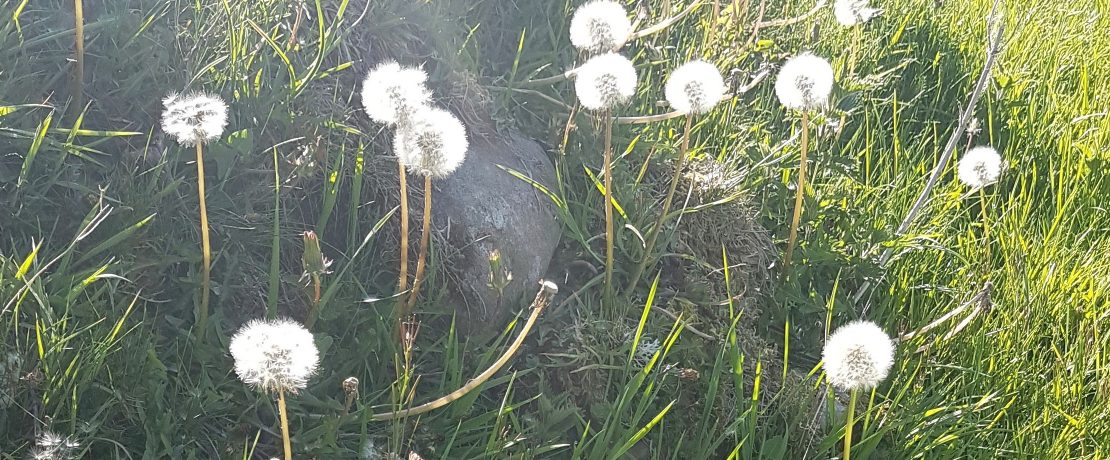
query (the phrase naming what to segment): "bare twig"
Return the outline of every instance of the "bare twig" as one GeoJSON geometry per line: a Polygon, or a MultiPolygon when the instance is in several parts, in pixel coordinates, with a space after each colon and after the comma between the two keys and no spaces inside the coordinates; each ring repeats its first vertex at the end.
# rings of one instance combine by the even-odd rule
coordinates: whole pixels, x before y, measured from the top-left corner
{"type": "Polygon", "coordinates": [[[994,285],[988,281],[984,285],[980,291],[969,300],[930,323],[916,330],[898,336],[895,340],[898,342],[905,342],[931,331],[947,321],[963,312],[974,305],[978,305],[978,308],[955,328],[946,335],[945,338],[950,338],[967,326],[971,318],[977,317],[978,312],[986,308],[990,303],[990,295],[994,285]]]}

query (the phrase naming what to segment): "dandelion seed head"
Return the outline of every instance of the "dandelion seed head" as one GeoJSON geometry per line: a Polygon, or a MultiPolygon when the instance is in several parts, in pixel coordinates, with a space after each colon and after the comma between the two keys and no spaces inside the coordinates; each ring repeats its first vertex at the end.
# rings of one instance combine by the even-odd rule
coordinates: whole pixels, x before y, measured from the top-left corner
{"type": "Polygon", "coordinates": [[[467,132],[461,121],[450,112],[436,108],[426,107],[415,112],[409,123],[399,127],[394,136],[394,151],[400,161],[409,171],[434,178],[443,178],[455,171],[464,161],[468,148],[467,132]]]}
{"type": "Polygon", "coordinates": [[[958,161],[957,170],[959,179],[971,188],[976,189],[988,186],[998,181],[1002,171],[1003,162],[1001,156],[995,149],[985,146],[978,146],[969,151],[958,161]]]}
{"type": "Polygon", "coordinates": [[[844,26],[852,26],[869,21],[882,11],[869,6],[869,0],[837,0],[834,4],[834,15],[837,22],[844,26]]]}
{"type": "Polygon", "coordinates": [[[578,49],[595,53],[616,51],[625,44],[632,32],[632,25],[625,9],[618,2],[607,0],[600,0],[584,4],[577,9],[573,15],[569,29],[571,42],[578,49]]]}
{"type": "Polygon", "coordinates": [[[69,438],[60,436],[50,431],[44,431],[36,437],[35,448],[31,453],[31,458],[35,460],[67,460],[76,458],[76,450],[80,447],[79,443],[69,438]]]}
{"type": "Polygon", "coordinates": [[[163,131],[174,138],[181,144],[187,147],[217,139],[221,135],[228,122],[228,108],[225,102],[217,96],[197,92],[184,95],[172,93],[163,98],[164,110],[162,116],[161,123],[163,131]]]}
{"type": "Polygon", "coordinates": [[[364,109],[370,118],[376,122],[391,126],[402,123],[417,110],[429,103],[431,93],[426,86],[427,74],[421,69],[414,67],[404,67],[395,62],[386,62],[380,64],[370,71],[363,82],[361,94],[364,109]]]}
{"type": "Polygon", "coordinates": [[[714,65],[704,61],[692,61],[681,66],[674,70],[668,78],[664,89],[665,97],[673,109],[685,114],[703,114],[708,112],[723,99],[725,91],[724,81],[718,69],[714,65]]]}
{"type": "Polygon", "coordinates": [[[834,72],[828,61],[810,53],[803,53],[788,60],[783,66],[777,78],[775,86],[776,93],[781,103],[789,109],[796,110],[810,110],[822,108],[826,105],[834,83],[834,72]]]}
{"type": "Polygon", "coordinates": [[[41,448],[48,448],[46,449],[62,447],[65,443],[65,440],[61,436],[49,431],[45,431],[40,434],[36,440],[36,445],[41,448]]]}
{"type": "Polygon", "coordinates": [[[868,321],[856,321],[843,326],[835,331],[829,338],[823,350],[824,369],[829,383],[838,388],[846,390],[867,389],[877,386],[888,374],[893,363],[894,344],[884,331],[875,324],[868,321]]]}
{"type": "Polygon", "coordinates": [[[253,320],[242,327],[233,337],[230,344],[230,352],[235,361],[235,371],[243,382],[265,392],[297,392],[305,387],[309,378],[315,374],[319,361],[318,352],[311,333],[302,325],[289,319],[277,319],[275,320],[253,320]]]}
{"type": "Polygon", "coordinates": [[[30,458],[33,460],[60,460],[61,458],[53,450],[37,447],[30,451],[30,458]]]}
{"type": "Polygon", "coordinates": [[[575,83],[576,92],[579,100],[584,107],[590,110],[599,110],[610,109],[626,102],[635,94],[637,79],[636,71],[631,61],[617,53],[608,53],[591,58],[576,70],[575,83]]]}

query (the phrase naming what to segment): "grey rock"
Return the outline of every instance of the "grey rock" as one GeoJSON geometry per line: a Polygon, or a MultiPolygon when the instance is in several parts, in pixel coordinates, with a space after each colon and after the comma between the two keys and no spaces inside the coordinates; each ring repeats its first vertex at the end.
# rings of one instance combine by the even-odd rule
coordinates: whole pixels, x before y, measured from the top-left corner
{"type": "Polygon", "coordinates": [[[556,181],[554,168],[542,145],[517,133],[485,139],[475,136],[463,164],[448,179],[436,181],[433,205],[433,226],[443,231],[450,246],[459,252],[451,258],[449,269],[455,277],[447,302],[455,306],[459,327],[464,333],[479,334],[501,328],[508,314],[523,307],[522,300],[530,300],[549,264],[561,237],[561,227],[552,201],[528,182],[511,174],[503,168],[514,170],[552,190],[556,181]],[[502,265],[512,273],[512,279],[503,291],[503,297],[490,287],[490,255],[495,249],[501,252],[502,265]]]}

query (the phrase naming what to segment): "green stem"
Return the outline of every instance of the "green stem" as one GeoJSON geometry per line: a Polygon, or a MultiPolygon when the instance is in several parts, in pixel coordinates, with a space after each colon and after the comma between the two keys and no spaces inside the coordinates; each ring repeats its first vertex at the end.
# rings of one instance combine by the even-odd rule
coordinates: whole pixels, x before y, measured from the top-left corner
{"type": "Polygon", "coordinates": [[[310,275],[314,288],[313,302],[306,317],[305,327],[310,330],[312,329],[318,317],[320,309],[320,305],[322,285],[322,281],[319,275],[314,273],[310,275]]]}
{"type": "Polygon", "coordinates": [[[280,180],[278,156],[276,148],[272,150],[274,165],[274,203],[271,254],[269,274],[269,281],[267,301],[267,319],[275,319],[277,315],[277,301],[279,293],[280,281],[280,209],[281,205],[280,196],[280,180]]]}
{"type": "Polygon", "coordinates": [[[985,267],[989,267],[990,253],[990,240],[988,219],[986,198],[985,195],[985,188],[980,188],[979,191],[981,211],[983,247],[984,253],[984,263],[985,267]]]}
{"type": "Polygon", "coordinates": [[[850,460],[850,455],[852,440],[852,433],[853,429],[855,408],[857,403],[858,393],[858,389],[852,389],[847,414],[843,444],[843,460],[850,460]]]}
{"type": "Polygon", "coordinates": [[[648,264],[652,259],[652,253],[658,237],[673,202],[673,198],[678,185],[687,155],[692,125],[692,116],[687,113],[682,145],[680,150],[673,177],[661,211],[658,216],[654,225],[649,232],[643,255],[628,288],[628,292],[633,293],[648,264]]]}
{"type": "Polygon", "coordinates": [[[604,115],[605,123],[604,148],[604,193],[605,197],[606,239],[605,292],[606,299],[611,299],[613,290],[612,281],[614,258],[614,228],[612,186],[612,131],[613,121],[608,109],[604,115]]]}
{"type": "Polygon", "coordinates": [[[806,184],[807,155],[808,151],[808,135],[809,113],[807,111],[802,113],[801,131],[801,154],[798,180],[793,215],[789,232],[788,243],[784,264],[784,274],[788,276],[791,265],[793,253],[796,245],[798,229],[800,222],[804,200],[804,192],[806,184]]]}
{"type": "Polygon", "coordinates": [[[317,308],[318,308],[320,302],[321,296],[321,276],[314,274],[312,276],[314,284],[314,297],[313,301],[317,308]]]}

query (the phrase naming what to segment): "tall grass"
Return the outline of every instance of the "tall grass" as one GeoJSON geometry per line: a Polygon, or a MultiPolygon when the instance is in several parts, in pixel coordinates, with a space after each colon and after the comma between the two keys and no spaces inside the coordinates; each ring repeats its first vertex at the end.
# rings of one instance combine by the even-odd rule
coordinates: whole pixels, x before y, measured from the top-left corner
{"type": "MultiPolygon", "coordinates": [[[[937,161],[982,67],[990,0],[887,2],[882,15],[858,29],[839,28],[827,7],[808,17],[813,1],[672,2],[669,12],[648,1],[641,26],[689,11],[661,33],[642,37],[626,50],[641,67],[641,87],[627,115],[657,113],[666,71],[706,51],[736,86],[756,85],[691,127],[689,163],[708,162],[737,174],[727,198],[698,204],[684,180],[669,220],[690,219],[745,201],[783,249],[788,239],[798,144],[768,82],[757,77],[801,49],[829,57],[839,76],[830,111],[813,119],[806,200],[791,277],[758,292],[744,281],[750,264],[725,248],[698,257],[686,225],[660,232],[654,254],[645,254],[639,235],[658,218],[658,192],[669,184],[659,160],[681,150],[683,119],[614,127],[613,182],[615,280],[645,259],[661,261],[635,291],[604,300],[604,220],[598,144],[589,116],[575,111],[567,82],[525,88],[523,82],[559,74],[575,64],[564,29],[575,2],[309,2],[301,13],[285,3],[143,1],[97,2],[84,31],[88,43],[86,92],[97,102],[77,118],[50,104],[71,73],[71,30],[56,30],[65,0],[0,2],[0,222],[0,342],[19,362],[16,384],[1,374],[0,434],[5,456],[26,457],[36,429],[49,428],[76,436],[86,458],[255,458],[278,451],[274,405],[236,384],[222,344],[238,322],[267,314],[303,315],[312,296],[298,280],[301,232],[315,230],[337,270],[323,282],[315,328],[325,371],[298,397],[287,401],[299,457],[352,458],[371,450],[447,458],[827,458],[840,453],[846,397],[824,388],[818,352],[830,326],[866,315],[895,335],[956,315],[900,342],[891,378],[872,393],[858,395],[853,458],[1105,458],[1110,452],[1107,315],[1110,287],[1107,160],[1110,149],[1110,43],[1108,2],[1007,2],[1005,48],[975,114],[983,129],[973,142],[998,147],[1011,169],[983,195],[967,194],[947,167],[908,233],[895,232],[937,161]],[[473,392],[417,419],[374,422],[373,416],[446,394],[492,364],[522,325],[514,321],[489,340],[459,333],[437,277],[429,277],[413,376],[398,395],[391,305],[379,295],[397,288],[396,262],[379,243],[393,210],[376,179],[388,142],[365,128],[348,96],[362,60],[383,50],[356,40],[364,30],[409,43],[420,39],[395,13],[448,18],[426,34],[459,32],[439,58],[469,63],[481,82],[500,87],[493,117],[566,149],[552,154],[557,181],[534,186],[555,208],[566,238],[552,271],[567,281],[514,360],[473,392]],[[206,149],[213,237],[219,241],[210,345],[189,340],[189,265],[199,260],[183,157],[167,156],[153,122],[160,108],[149,94],[200,85],[233,98],[242,127],[206,149]],[[339,382],[358,376],[360,395],[348,409],[339,382]],[[893,255],[884,269],[877,261],[886,247],[893,255]],[[297,40],[289,31],[302,14],[297,40]]],[[[511,163],[502,169],[523,179],[529,174],[511,163]]],[[[437,84],[452,73],[431,65],[437,84]]]]}

